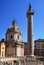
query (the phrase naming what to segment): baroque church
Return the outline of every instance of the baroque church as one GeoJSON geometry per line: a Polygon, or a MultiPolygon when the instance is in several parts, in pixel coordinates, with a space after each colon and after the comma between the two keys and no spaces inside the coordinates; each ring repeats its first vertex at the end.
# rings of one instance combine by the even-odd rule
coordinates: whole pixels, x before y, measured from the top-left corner
{"type": "Polygon", "coordinates": [[[22,35],[20,30],[18,26],[17,25],[16,21],[14,20],[11,27],[7,29],[6,36],[6,41],[5,41],[2,39],[1,43],[0,41],[1,47],[0,46],[1,50],[0,53],[1,51],[0,56],[2,57],[9,56],[7,57],[16,56],[14,55],[19,56],[24,56],[24,46],[22,40],[22,35]]]}
{"type": "Polygon", "coordinates": [[[3,62],[3,64],[2,65],[44,65],[44,61],[39,60],[41,59],[39,56],[39,58],[35,56],[34,55],[34,40],[33,36],[34,38],[33,31],[33,19],[34,11],[32,9],[31,5],[30,5],[27,12],[28,26],[28,33],[27,37],[28,35],[28,39],[27,43],[23,42],[22,38],[22,34],[18,26],[17,27],[17,22],[15,20],[12,22],[12,26],[7,29],[5,41],[3,38],[0,42],[0,63],[3,62]],[[27,47],[27,51],[26,49],[27,47]],[[9,64],[9,62],[10,62],[10,63],[9,64]],[[18,62],[19,63],[17,63],[17,62],[18,62]],[[15,64],[15,63],[16,63],[16,64],[15,64]]]}

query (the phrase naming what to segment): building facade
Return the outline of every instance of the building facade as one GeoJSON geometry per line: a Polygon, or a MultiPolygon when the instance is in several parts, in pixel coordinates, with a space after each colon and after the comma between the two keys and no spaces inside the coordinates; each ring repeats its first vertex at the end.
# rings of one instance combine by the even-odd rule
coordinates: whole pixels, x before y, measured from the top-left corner
{"type": "Polygon", "coordinates": [[[7,57],[14,56],[24,56],[24,46],[22,40],[22,35],[20,30],[16,23],[16,21],[14,20],[11,27],[9,28],[8,29],[6,33],[6,37],[5,41],[0,41],[0,50],[1,48],[0,52],[0,56],[2,57],[6,57],[9,56],[7,57]]]}
{"type": "Polygon", "coordinates": [[[24,55],[29,55],[28,48],[28,43],[27,42],[23,42],[24,44],[24,55]]]}
{"type": "Polygon", "coordinates": [[[36,56],[44,56],[44,39],[37,39],[39,40],[35,40],[35,52],[34,52],[36,56]]]}

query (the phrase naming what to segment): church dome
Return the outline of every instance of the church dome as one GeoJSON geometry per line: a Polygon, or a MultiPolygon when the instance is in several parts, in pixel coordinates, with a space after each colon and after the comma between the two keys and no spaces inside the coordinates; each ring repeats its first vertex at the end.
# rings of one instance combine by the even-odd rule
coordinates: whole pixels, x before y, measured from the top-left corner
{"type": "Polygon", "coordinates": [[[11,27],[7,29],[7,33],[12,32],[17,33],[21,35],[21,32],[18,26],[17,25],[16,21],[14,20],[11,27]]]}
{"type": "Polygon", "coordinates": [[[17,25],[16,21],[14,20],[11,27],[8,28],[6,34],[6,41],[9,42],[14,42],[12,41],[17,42],[21,42],[22,40],[22,35],[20,30],[18,26],[17,25]]]}
{"type": "Polygon", "coordinates": [[[18,26],[16,26],[15,29],[15,33],[17,33],[21,34],[21,32],[18,26]]]}

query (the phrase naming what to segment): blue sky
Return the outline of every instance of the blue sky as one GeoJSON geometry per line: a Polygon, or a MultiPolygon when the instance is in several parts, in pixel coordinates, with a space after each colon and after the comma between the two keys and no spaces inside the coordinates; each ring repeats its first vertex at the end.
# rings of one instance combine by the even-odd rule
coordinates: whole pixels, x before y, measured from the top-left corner
{"type": "Polygon", "coordinates": [[[27,23],[28,23],[26,15],[29,5],[30,2],[35,13],[34,14],[34,40],[39,39],[37,38],[41,38],[44,39],[44,0],[0,0],[0,41],[3,37],[4,39],[6,34],[7,29],[11,26],[13,20],[15,19],[16,20],[19,27],[22,33],[23,41],[25,41],[26,43],[27,39],[27,23]]]}

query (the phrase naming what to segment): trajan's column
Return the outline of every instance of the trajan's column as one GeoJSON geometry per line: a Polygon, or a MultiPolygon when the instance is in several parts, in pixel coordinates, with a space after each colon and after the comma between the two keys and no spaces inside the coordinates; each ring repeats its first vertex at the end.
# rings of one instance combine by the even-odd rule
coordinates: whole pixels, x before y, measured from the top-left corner
{"type": "Polygon", "coordinates": [[[32,9],[31,5],[29,5],[29,8],[27,12],[28,24],[28,47],[29,55],[32,55],[33,57],[34,53],[34,44],[33,31],[33,19],[34,11],[32,9]]]}

